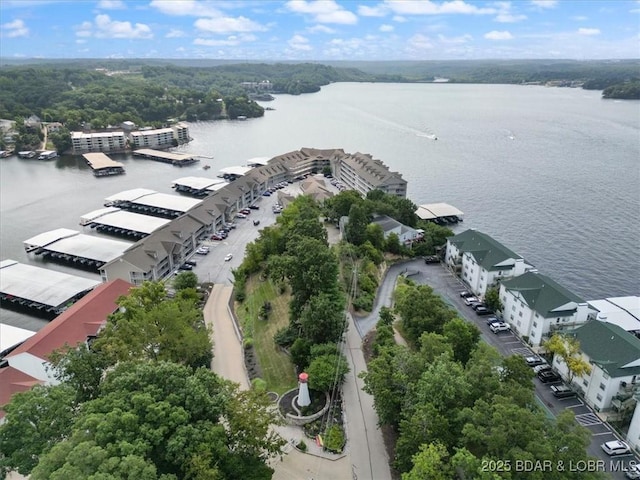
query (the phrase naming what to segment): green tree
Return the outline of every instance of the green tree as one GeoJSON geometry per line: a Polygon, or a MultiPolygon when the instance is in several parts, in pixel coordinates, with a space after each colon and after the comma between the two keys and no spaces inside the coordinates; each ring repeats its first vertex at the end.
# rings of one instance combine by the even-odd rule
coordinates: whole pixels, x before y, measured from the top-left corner
{"type": "Polygon", "coordinates": [[[345,234],[347,241],[358,246],[363,244],[366,240],[366,229],[370,222],[370,219],[365,210],[360,204],[353,204],[349,211],[349,220],[346,226],[345,234]]]}
{"type": "Polygon", "coordinates": [[[199,281],[197,276],[194,272],[186,271],[177,274],[173,280],[173,285],[176,290],[195,289],[198,285],[199,281]]]}
{"type": "Polygon", "coordinates": [[[476,347],[480,338],[480,330],[473,324],[456,317],[445,323],[442,331],[444,336],[453,349],[454,359],[464,365],[466,364],[470,357],[472,352],[476,347]]]}
{"type": "Polygon", "coordinates": [[[363,204],[363,199],[357,191],[353,190],[345,190],[325,201],[325,212],[327,216],[334,221],[338,221],[341,217],[349,215],[352,205],[356,204],[361,205],[363,204]]]}
{"type": "Polygon", "coordinates": [[[76,415],[77,408],[75,390],[70,386],[62,384],[55,386],[42,386],[38,385],[29,390],[15,394],[9,403],[3,407],[6,414],[4,423],[0,424],[0,477],[4,478],[9,471],[14,470],[23,475],[29,475],[34,467],[38,464],[39,456],[47,453],[59,442],[63,441],[69,434],[76,415]]]}
{"type": "Polygon", "coordinates": [[[385,250],[390,253],[395,254],[401,254],[402,246],[396,233],[392,232],[387,237],[385,243],[385,250]]]}
{"type": "Polygon", "coordinates": [[[385,247],[385,243],[384,232],[382,228],[379,224],[374,223],[370,223],[366,228],[366,240],[370,242],[375,248],[382,251],[385,247]]]}
{"type": "Polygon", "coordinates": [[[434,480],[447,480],[452,478],[453,473],[448,463],[448,453],[446,447],[438,443],[429,443],[420,446],[420,451],[412,457],[413,467],[408,473],[402,473],[402,480],[423,480],[427,479],[434,480]]]}
{"type": "Polygon", "coordinates": [[[306,339],[312,344],[335,343],[340,341],[346,329],[347,323],[344,311],[345,304],[343,295],[338,292],[322,292],[318,294],[310,297],[300,316],[301,336],[306,339]]]}
{"type": "Polygon", "coordinates": [[[334,353],[332,354],[326,354],[314,357],[306,370],[309,375],[309,386],[315,390],[326,392],[331,392],[342,384],[349,369],[346,358],[342,353],[334,353]]]}
{"type": "Polygon", "coordinates": [[[485,294],[484,299],[485,304],[492,310],[495,312],[502,311],[503,306],[499,296],[499,289],[495,287],[491,287],[493,288],[488,288],[485,294]]]}
{"type": "Polygon", "coordinates": [[[226,479],[245,478],[264,479],[271,478],[272,470],[265,462],[270,457],[279,453],[283,444],[268,427],[276,420],[268,407],[268,400],[252,391],[239,392],[235,386],[204,369],[193,370],[187,367],[167,362],[125,363],[118,364],[107,376],[102,385],[100,397],[85,403],[77,414],[71,435],[59,442],[49,451],[42,454],[39,464],[32,472],[32,479],[85,478],[106,478],[91,475],[115,473],[122,470],[119,464],[126,463],[143,478],[207,478],[226,479]],[[224,425],[219,422],[223,416],[225,420],[224,425]]]}
{"type": "Polygon", "coordinates": [[[552,353],[562,362],[566,364],[569,375],[568,383],[571,384],[575,376],[581,377],[590,373],[592,369],[588,361],[584,358],[580,349],[580,343],[575,337],[554,333],[543,345],[548,351],[552,353]]]}

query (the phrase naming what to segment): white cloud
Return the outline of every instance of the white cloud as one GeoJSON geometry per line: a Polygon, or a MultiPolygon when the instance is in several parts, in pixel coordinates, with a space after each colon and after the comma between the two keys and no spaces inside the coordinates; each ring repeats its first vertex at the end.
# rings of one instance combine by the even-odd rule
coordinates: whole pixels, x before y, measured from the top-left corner
{"type": "Polygon", "coordinates": [[[449,45],[457,45],[466,43],[472,40],[472,36],[468,34],[463,35],[454,37],[447,37],[439,33],[438,39],[441,43],[449,45]]]}
{"type": "Polygon", "coordinates": [[[362,5],[358,5],[358,14],[365,17],[384,17],[387,13],[387,9],[382,5],[373,6],[362,5]]]}
{"type": "Polygon", "coordinates": [[[308,51],[312,50],[312,46],[308,44],[308,39],[300,35],[295,35],[288,41],[288,45],[295,50],[308,51]]]}
{"type": "Polygon", "coordinates": [[[495,17],[495,21],[502,23],[515,23],[527,19],[527,16],[522,14],[500,13],[495,17]]]}
{"type": "Polygon", "coordinates": [[[408,39],[407,45],[413,49],[421,49],[419,50],[428,49],[432,49],[434,46],[430,39],[426,36],[421,34],[416,34],[408,39]]]}
{"type": "Polygon", "coordinates": [[[578,34],[587,36],[598,35],[601,33],[599,29],[595,28],[579,28],[578,30],[578,34]]]}
{"type": "Polygon", "coordinates": [[[126,9],[126,6],[122,0],[100,0],[98,3],[97,8],[102,9],[126,9]]]}
{"type": "Polygon", "coordinates": [[[19,19],[1,25],[1,36],[8,38],[25,37],[29,35],[29,30],[24,23],[24,21],[19,19]]]}
{"type": "Polygon", "coordinates": [[[202,31],[219,34],[238,32],[242,32],[265,31],[267,28],[245,17],[240,16],[235,18],[229,17],[205,18],[197,19],[194,24],[196,28],[202,31]]]}
{"type": "Polygon", "coordinates": [[[167,38],[178,38],[183,37],[186,35],[184,31],[177,29],[173,28],[164,36],[167,38]]]}
{"type": "Polygon", "coordinates": [[[489,32],[484,35],[484,38],[491,40],[509,40],[513,38],[512,34],[508,31],[494,31],[496,30],[489,32]]]}
{"type": "Polygon", "coordinates": [[[285,3],[286,8],[295,13],[308,14],[312,15],[315,21],[319,23],[352,24],[356,24],[359,18],[350,11],[346,10],[341,6],[337,4],[334,0],[317,0],[313,1],[299,0],[291,0],[285,3]]]}
{"type": "Polygon", "coordinates": [[[400,15],[396,15],[392,18],[394,22],[401,23],[407,22],[407,18],[400,15]]]}
{"type": "Polygon", "coordinates": [[[310,33],[317,33],[334,34],[335,30],[331,28],[324,25],[315,25],[306,29],[310,33]]]}
{"type": "Polygon", "coordinates": [[[397,14],[406,15],[428,15],[451,14],[494,14],[498,11],[494,8],[483,8],[467,3],[462,0],[457,0],[447,1],[440,3],[436,3],[429,0],[385,0],[385,5],[390,9],[397,14]]]}
{"type": "Polygon", "coordinates": [[[237,46],[241,44],[257,40],[256,36],[249,34],[247,35],[231,35],[224,39],[210,39],[196,38],[193,43],[196,45],[211,46],[237,46]]]}
{"type": "Polygon", "coordinates": [[[588,17],[581,15],[577,15],[579,16],[573,16],[569,18],[574,21],[584,21],[588,20],[588,17]]]}
{"type": "Polygon", "coordinates": [[[141,39],[152,38],[153,35],[149,26],[145,24],[139,23],[132,25],[131,22],[125,21],[125,22],[113,20],[112,21],[108,15],[97,15],[95,19],[95,23],[97,30],[95,36],[102,38],[120,38],[141,39]]]}
{"type": "Polygon", "coordinates": [[[531,3],[540,8],[551,9],[549,8],[554,8],[557,6],[558,2],[557,0],[531,0],[531,3]]]}
{"type": "Polygon", "coordinates": [[[149,5],[157,9],[162,13],[173,16],[191,16],[214,17],[222,16],[222,14],[219,10],[212,8],[210,4],[195,0],[152,0],[149,5]]]}
{"type": "Polygon", "coordinates": [[[384,24],[380,26],[379,29],[381,32],[390,32],[394,30],[394,26],[386,24],[384,24]]]}

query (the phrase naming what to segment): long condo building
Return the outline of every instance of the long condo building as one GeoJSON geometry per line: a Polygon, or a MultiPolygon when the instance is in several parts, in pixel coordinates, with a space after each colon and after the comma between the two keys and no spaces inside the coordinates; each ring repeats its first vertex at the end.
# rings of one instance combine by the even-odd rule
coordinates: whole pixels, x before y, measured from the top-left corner
{"type": "Polygon", "coordinates": [[[111,132],[96,132],[92,133],[76,132],[71,132],[73,154],[79,154],[93,152],[121,152],[125,150],[127,144],[125,135],[123,131],[113,131],[111,132]]]}

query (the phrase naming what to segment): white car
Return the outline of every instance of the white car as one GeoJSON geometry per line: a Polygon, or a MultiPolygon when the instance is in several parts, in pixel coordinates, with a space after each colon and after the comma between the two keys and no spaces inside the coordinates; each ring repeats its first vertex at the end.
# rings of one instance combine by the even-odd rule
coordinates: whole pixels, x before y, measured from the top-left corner
{"type": "Polygon", "coordinates": [[[602,448],[604,452],[611,456],[626,454],[630,453],[630,448],[625,442],[618,440],[614,440],[601,444],[601,448],[602,448]]]}
{"type": "Polygon", "coordinates": [[[479,300],[478,298],[474,296],[472,296],[464,298],[464,302],[467,306],[471,305],[474,302],[479,302],[479,300]]]}
{"type": "Polygon", "coordinates": [[[625,473],[626,478],[633,480],[637,480],[640,479],[640,464],[635,464],[631,466],[630,466],[625,473]]]}
{"type": "Polygon", "coordinates": [[[238,213],[236,216],[236,218],[244,219],[248,216],[242,213],[238,213]]]}
{"type": "Polygon", "coordinates": [[[224,257],[224,261],[226,262],[230,261],[233,257],[233,254],[230,253],[228,254],[224,257]]]}
{"type": "Polygon", "coordinates": [[[503,322],[498,322],[490,325],[490,330],[495,334],[497,334],[501,332],[508,332],[510,329],[509,325],[503,322]]]}
{"type": "Polygon", "coordinates": [[[203,247],[199,247],[195,252],[196,254],[203,255],[207,255],[209,252],[210,251],[208,247],[202,246],[203,247]]]}

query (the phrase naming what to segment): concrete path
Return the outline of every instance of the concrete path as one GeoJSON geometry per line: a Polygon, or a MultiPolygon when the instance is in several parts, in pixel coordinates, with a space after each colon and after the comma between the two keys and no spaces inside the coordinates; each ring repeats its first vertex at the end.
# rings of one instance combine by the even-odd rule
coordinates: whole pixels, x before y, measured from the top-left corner
{"type": "Polygon", "coordinates": [[[374,408],[372,396],[363,391],[364,381],[358,376],[362,371],[366,371],[366,365],[361,347],[362,342],[352,317],[348,315],[349,325],[346,342],[347,351],[345,353],[349,362],[350,371],[343,386],[343,391],[346,421],[346,431],[348,440],[347,447],[353,467],[353,478],[359,480],[391,480],[391,475],[389,465],[389,459],[386,452],[382,434],[378,426],[378,418],[374,408]]]}

